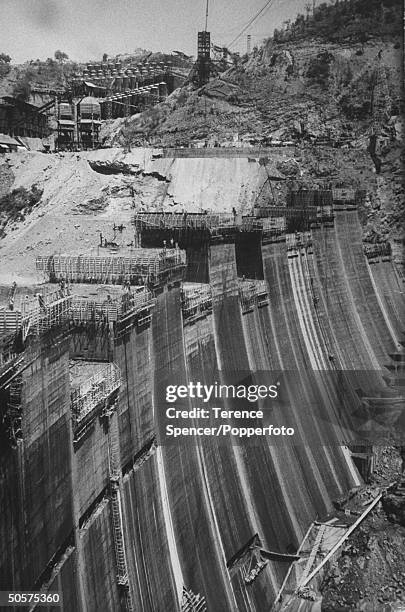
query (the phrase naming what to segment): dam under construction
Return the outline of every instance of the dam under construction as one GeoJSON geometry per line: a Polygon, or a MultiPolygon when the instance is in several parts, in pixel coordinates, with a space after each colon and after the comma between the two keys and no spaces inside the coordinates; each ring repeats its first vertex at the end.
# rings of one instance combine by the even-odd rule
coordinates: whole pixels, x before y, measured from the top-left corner
{"type": "MultiPolygon", "coordinates": [[[[35,252],[36,277],[43,281],[0,287],[0,496],[0,590],[58,593],[65,611],[215,612],[313,609],[324,565],[381,499],[380,491],[363,500],[359,511],[342,511],[342,501],[369,481],[383,445],[403,446],[405,377],[403,277],[387,244],[364,244],[358,209],[365,195],[352,189],[291,190],[285,202],[241,212],[133,212],[126,228],[117,216],[113,229],[128,236],[121,247],[101,236],[98,248],[62,253],[56,248],[35,252]]],[[[23,609],[37,609],[34,602],[23,609]]]]}

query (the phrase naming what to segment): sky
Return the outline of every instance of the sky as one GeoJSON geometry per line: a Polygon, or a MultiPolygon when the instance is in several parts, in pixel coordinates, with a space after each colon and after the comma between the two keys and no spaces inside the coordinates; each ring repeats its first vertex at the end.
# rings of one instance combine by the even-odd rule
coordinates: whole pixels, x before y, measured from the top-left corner
{"type": "MultiPolygon", "coordinates": [[[[0,0],[1,20],[0,51],[11,55],[13,63],[21,63],[30,59],[53,57],[55,50],[61,49],[74,61],[100,60],[104,53],[113,56],[119,53],[129,53],[138,48],[167,52],[179,50],[191,55],[196,55],[197,30],[204,30],[205,20],[206,0],[0,0]]],[[[213,43],[222,46],[227,46],[250,20],[265,4],[265,0],[209,0],[209,11],[208,28],[213,43]]],[[[252,45],[258,44],[286,19],[293,18],[299,12],[305,13],[305,6],[313,0],[271,0],[270,5],[234,46],[231,50],[246,52],[246,34],[252,34],[252,45]]]]}

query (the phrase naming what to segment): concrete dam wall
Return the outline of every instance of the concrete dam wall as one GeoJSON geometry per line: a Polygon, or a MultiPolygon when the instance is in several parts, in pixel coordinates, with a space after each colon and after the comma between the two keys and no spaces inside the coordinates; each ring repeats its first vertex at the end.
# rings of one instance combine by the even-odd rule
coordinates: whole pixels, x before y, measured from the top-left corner
{"type": "MultiPolygon", "coordinates": [[[[363,396],[386,397],[396,389],[399,372],[389,368],[401,348],[404,314],[403,289],[391,260],[365,258],[356,210],[343,209],[334,211],[334,221],[314,223],[303,241],[282,232],[267,234],[243,257],[244,241],[221,236],[199,246],[199,257],[190,245],[191,271],[202,265],[210,296],[210,307],[186,314],[182,278],[168,275],[154,287],[152,304],[118,322],[93,317],[78,324],[72,315],[35,334],[2,345],[3,358],[0,362],[1,445],[0,458],[0,488],[2,512],[0,518],[0,590],[31,589],[61,592],[65,611],[138,610],[154,612],[195,610],[263,612],[274,605],[310,524],[331,514],[334,501],[362,482],[363,464],[352,457],[353,428],[363,396]],[[213,437],[176,441],[166,439],[165,391],[168,385],[187,385],[189,381],[227,384],[268,384],[271,373],[286,375],[285,404],[273,404],[272,420],[295,428],[298,441],[276,442],[267,437],[253,443],[213,437]],[[258,272],[251,284],[266,296],[245,301],[240,286],[248,281],[243,269],[258,272]],[[95,372],[111,366],[108,389],[96,385],[95,372]]],[[[229,411],[240,409],[240,401],[228,397],[215,399],[215,405],[229,411]]],[[[196,406],[191,397],[177,400],[174,408],[187,411],[196,406]]],[[[256,407],[266,409],[265,401],[258,398],[256,407]]],[[[241,426],[234,414],[229,421],[236,427],[241,426]]]]}

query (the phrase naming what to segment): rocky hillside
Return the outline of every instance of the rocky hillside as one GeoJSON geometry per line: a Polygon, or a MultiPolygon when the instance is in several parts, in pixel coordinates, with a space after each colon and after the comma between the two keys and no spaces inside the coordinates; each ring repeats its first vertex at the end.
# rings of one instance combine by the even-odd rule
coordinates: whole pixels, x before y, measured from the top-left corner
{"type": "Polygon", "coordinates": [[[190,85],[174,93],[164,105],[133,118],[124,129],[132,133],[134,143],[140,137],[158,137],[163,145],[186,144],[192,139],[216,138],[222,141],[232,137],[236,132],[265,140],[285,138],[297,141],[324,138],[338,144],[345,140],[356,141],[370,126],[376,88],[383,91],[379,95],[386,99],[388,116],[397,116],[400,112],[402,73],[402,3],[398,0],[340,0],[334,5],[321,4],[310,18],[299,17],[283,31],[277,31],[259,48],[244,56],[231,68],[199,91],[190,85]]]}
{"type": "Polygon", "coordinates": [[[402,161],[402,62],[401,3],[396,0],[354,0],[338,2],[333,6],[321,5],[312,17],[299,17],[282,32],[277,32],[260,47],[201,89],[189,85],[175,91],[164,104],[124,122],[120,120],[106,127],[104,137],[105,144],[185,146],[194,141],[205,141],[209,144],[231,144],[236,137],[246,143],[274,144],[291,143],[297,147],[298,163],[292,163],[286,175],[304,174],[308,181],[359,186],[368,192],[367,213],[364,217],[367,237],[373,239],[401,239],[404,220],[402,202],[404,195],[402,161]],[[375,151],[370,143],[370,136],[377,129],[378,135],[375,151]],[[338,177],[336,157],[345,159],[338,177]]]}

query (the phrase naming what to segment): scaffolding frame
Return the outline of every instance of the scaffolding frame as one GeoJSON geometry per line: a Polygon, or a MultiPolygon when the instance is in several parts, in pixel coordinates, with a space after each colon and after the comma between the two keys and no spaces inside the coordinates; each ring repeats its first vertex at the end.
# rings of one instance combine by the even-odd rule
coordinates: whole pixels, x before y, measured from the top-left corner
{"type": "Polygon", "coordinates": [[[287,251],[295,250],[303,248],[307,248],[312,247],[312,237],[310,232],[298,232],[286,234],[286,243],[287,251]]]}
{"type": "Polygon", "coordinates": [[[142,287],[133,292],[127,291],[117,298],[107,299],[102,301],[98,301],[76,296],[72,297],[70,316],[70,320],[75,324],[89,321],[93,322],[110,323],[114,323],[122,321],[140,311],[153,306],[154,302],[152,294],[146,287],[142,287]]]}
{"type": "Polygon", "coordinates": [[[9,395],[5,410],[2,415],[0,412],[1,422],[4,425],[9,442],[12,448],[16,448],[19,441],[22,440],[22,396],[23,382],[22,373],[18,372],[9,385],[9,395]]]}
{"type": "Polygon", "coordinates": [[[34,297],[27,297],[22,301],[21,306],[23,339],[24,341],[30,332],[39,335],[51,329],[68,321],[71,308],[72,296],[63,294],[60,290],[43,295],[39,293],[34,297]]]}
{"type": "Polygon", "coordinates": [[[261,308],[269,304],[269,297],[267,284],[265,280],[242,280],[238,279],[239,296],[242,310],[242,313],[245,314],[252,311],[255,306],[261,308]]]}
{"type": "Polygon", "coordinates": [[[212,312],[212,289],[210,285],[202,284],[198,286],[186,287],[183,285],[181,294],[182,300],[182,308],[183,318],[187,321],[195,320],[206,316],[212,312]]]}
{"type": "Polygon", "coordinates": [[[207,612],[207,607],[205,598],[199,594],[196,594],[192,591],[183,586],[182,600],[181,605],[181,612],[207,612]]]}
{"type": "Polygon", "coordinates": [[[39,335],[58,325],[68,321],[72,298],[60,290],[42,294],[38,293],[34,296],[27,296],[21,301],[20,310],[12,310],[4,308],[0,309],[0,337],[11,335],[15,337],[22,330],[22,338],[24,342],[29,334],[39,335]]]}
{"type": "Polygon", "coordinates": [[[139,327],[143,327],[149,324],[152,316],[151,311],[155,304],[155,300],[151,291],[145,286],[131,288],[126,287],[122,294],[113,297],[109,296],[103,300],[97,300],[73,295],[62,289],[46,293],[38,293],[34,296],[26,296],[21,303],[21,310],[0,309],[0,367],[12,359],[16,354],[14,349],[15,341],[20,333],[24,343],[30,335],[38,336],[54,328],[73,327],[88,324],[100,324],[113,325],[118,336],[123,334],[135,324],[139,327]]]}
{"type": "Polygon", "coordinates": [[[80,425],[84,418],[88,415],[101,403],[108,399],[110,395],[119,389],[122,383],[121,372],[117,365],[113,363],[108,363],[103,369],[95,374],[86,381],[71,392],[71,408],[74,421],[76,425],[80,425]]]}
{"type": "MultiPolygon", "coordinates": [[[[234,240],[239,234],[250,233],[255,233],[264,237],[278,236],[283,234],[286,230],[286,219],[283,215],[287,208],[279,208],[274,215],[268,212],[269,209],[256,209],[257,214],[244,216],[234,213],[214,213],[210,214],[200,213],[137,213],[133,219],[137,234],[154,235],[154,241],[169,240],[173,243],[177,239],[181,244],[189,235],[189,240],[194,241],[196,231],[210,238],[210,239],[230,237],[234,240]],[[260,217],[260,210],[264,211],[260,217]]],[[[288,214],[293,217],[291,210],[288,214]]]]}
{"type": "Polygon", "coordinates": [[[5,308],[0,308],[0,337],[15,333],[21,326],[22,321],[22,317],[21,312],[3,307],[5,308]]]}
{"type": "Polygon", "coordinates": [[[189,213],[145,212],[135,213],[134,220],[134,224],[140,232],[144,229],[190,229],[209,230],[233,227],[235,224],[235,216],[231,213],[212,213],[208,214],[202,213],[189,213]]]}
{"type": "Polygon", "coordinates": [[[379,243],[375,244],[369,243],[364,243],[363,247],[364,253],[368,260],[372,260],[375,259],[386,258],[382,260],[390,261],[391,259],[392,252],[390,243],[387,242],[383,243],[379,243]]]}
{"type": "Polygon", "coordinates": [[[185,252],[178,249],[140,249],[134,249],[128,257],[82,255],[84,256],[55,255],[36,257],[36,269],[48,274],[50,282],[66,281],[76,283],[122,284],[124,285],[133,284],[138,285],[155,284],[161,282],[169,273],[181,270],[185,267],[186,259],[185,252]]]}

